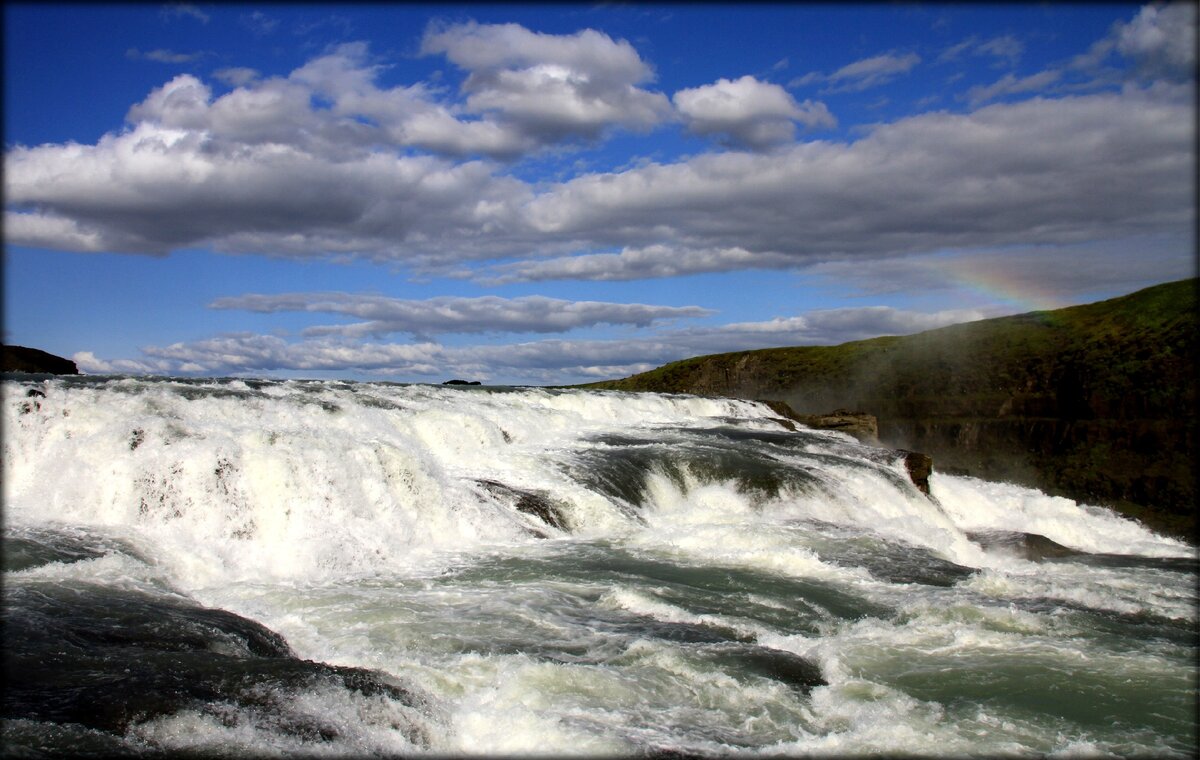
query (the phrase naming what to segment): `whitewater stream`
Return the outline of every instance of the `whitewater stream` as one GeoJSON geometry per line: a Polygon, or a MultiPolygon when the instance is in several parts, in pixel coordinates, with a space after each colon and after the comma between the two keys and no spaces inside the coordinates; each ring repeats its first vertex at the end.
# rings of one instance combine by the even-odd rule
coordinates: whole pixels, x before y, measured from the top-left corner
{"type": "Polygon", "coordinates": [[[4,629],[3,741],[14,756],[206,753],[221,755],[782,755],[827,754],[1191,756],[1197,743],[1197,553],[1104,510],[1027,489],[935,472],[928,498],[910,483],[900,455],[834,432],[787,428],[766,406],[747,401],[650,394],[337,382],[9,376],[3,381],[4,629]]]}

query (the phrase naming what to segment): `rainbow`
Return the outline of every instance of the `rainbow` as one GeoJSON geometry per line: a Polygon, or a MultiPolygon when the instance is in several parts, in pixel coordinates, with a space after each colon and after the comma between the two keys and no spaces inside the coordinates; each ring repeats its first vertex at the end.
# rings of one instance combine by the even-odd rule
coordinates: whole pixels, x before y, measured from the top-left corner
{"type": "Polygon", "coordinates": [[[1070,302],[1034,278],[1023,274],[1018,270],[1000,263],[968,259],[953,259],[942,264],[941,272],[957,283],[986,294],[994,298],[1017,307],[1023,312],[1032,311],[1047,311],[1069,306],[1070,302]]]}

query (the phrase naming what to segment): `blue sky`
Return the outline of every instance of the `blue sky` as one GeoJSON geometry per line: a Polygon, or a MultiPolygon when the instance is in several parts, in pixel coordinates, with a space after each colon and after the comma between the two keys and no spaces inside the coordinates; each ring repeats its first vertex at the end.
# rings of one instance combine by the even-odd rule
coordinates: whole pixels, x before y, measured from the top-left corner
{"type": "Polygon", "coordinates": [[[690,355],[782,345],[829,344],[1104,298],[1195,274],[1195,10],[1193,4],[661,5],[52,5],[5,5],[4,341],[71,357],[88,373],[344,378],[431,382],[458,377],[496,383],[558,384],[622,376],[690,355]]]}

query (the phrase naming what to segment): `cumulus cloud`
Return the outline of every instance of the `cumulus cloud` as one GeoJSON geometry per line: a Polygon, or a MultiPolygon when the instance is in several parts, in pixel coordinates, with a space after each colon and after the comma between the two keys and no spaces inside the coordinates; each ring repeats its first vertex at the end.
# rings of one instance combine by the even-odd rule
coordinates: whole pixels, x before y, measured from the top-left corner
{"type": "MultiPolygon", "coordinates": [[[[441,249],[441,239],[454,236],[459,256],[467,239],[487,234],[488,221],[527,193],[519,182],[494,177],[489,168],[476,162],[451,164],[429,157],[396,157],[374,154],[339,161],[275,143],[241,144],[236,152],[214,150],[210,142],[191,131],[144,124],[126,134],[104,137],[96,146],[67,145],[12,149],[7,156],[6,191],[9,203],[34,205],[37,211],[6,214],[8,240],[70,249],[158,253],[207,243],[219,249],[301,254],[343,252],[369,256],[386,252],[396,257],[441,249]],[[36,242],[19,233],[36,229],[36,242]],[[49,239],[56,229],[65,232],[57,242],[49,239]]],[[[173,120],[185,121],[197,115],[187,97],[162,104],[173,120]]],[[[255,122],[244,122],[237,126],[252,132],[255,122]]]]}
{"type": "Polygon", "coordinates": [[[790,82],[790,86],[801,86],[821,82],[829,83],[824,92],[857,92],[885,84],[915,67],[922,59],[915,52],[902,55],[883,54],[855,61],[827,75],[814,71],[790,82]]]}
{"type": "Polygon", "coordinates": [[[691,132],[702,135],[724,135],[735,145],[761,150],[793,140],[796,121],[810,128],[836,126],[836,121],[824,104],[809,100],[799,103],[781,86],[761,81],[748,75],[736,80],[720,79],[714,84],[677,91],[672,99],[691,132]]]}
{"type": "Polygon", "coordinates": [[[477,297],[439,297],[422,300],[406,300],[373,295],[333,292],[327,293],[252,294],[216,299],[209,307],[217,309],[247,310],[261,313],[306,312],[337,314],[369,320],[353,324],[313,327],[305,331],[306,335],[380,336],[403,332],[419,337],[447,333],[482,333],[561,332],[604,324],[646,327],[668,320],[709,316],[716,312],[696,306],[673,307],[669,306],[565,300],[536,296],[507,299],[493,296],[477,297]]]}
{"type": "Polygon", "coordinates": [[[741,153],[704,155],[674,164],[643,166],[623,173],[579,177],[536,197],[525,208],[527,220],[544,235],[571,238],[598,248],[606,244],[639,248],[651,244],[700,250],[741,248],[756,254],[791,256],[797,265],[841,258],[867,258],[962,247],[1075,242],[1144,232],[1189,229],[1193,221],[1191,168],[1195,162],[1192,106],[1185,94],[1133,89],[1118,93],[991,105],[967,114],[930,113],[882,125],[855,143],[816,142],[797,145],[769,156],[741,153]]]}
{"type": "Polygon", "coordinates": [[[468,112],[487,114],[531,138],[547,143],[571,137],[596,138],[611,125],[645,130],[673,117],[667,96],[637,86],[653,79],[653,72],[626,40],[614,41],[607,34],[589,29],[568,36],[536,33],[516,24],[485,25],[469,23],[446,26],[432,25],[426,32],[420,50],[426,54],[440,53],[470,73],[462,85],[468,112]]]}
{"type": "MultiPolygon", "coordinates": [[[[330,50],[283,78],[226,73],[244,83],[219,96],[200,77],[177,76],[129,108],[129,127],[94,143],[11,147],[5,155],[6,241],[13,245],[158,254],[191,247],[282,256],[342,256],[394,262],[425,272],[501,260],[509,262],[479,273],[480,280],[614,279],[870,259],[953,248],[1078,242],[1148,232],[1177,232],[1193,225],[1194,105],[1190,86],[1162,84],[1097,94],[993,103],[966,114],[928,113],[874,126],[853,142],[821,141],[776,146],[775,152],[707,154],[532,187],[494,163],[414,153],[412,148],[468,153],[521,151],[544,137],[530,122],[462,120],[422,85],[381,88],[366,46],[350,45],[330,50]]],[[[484,87],[502,72],[527,70],[532,60],[587,73],[600,101],[649,73],[631,46],[598,34],[539,35],[517,27],[452,27],[430,33],[430,49],[445,50],[484,87]]],[[[753,141],[752,125],[792,111],[776,86],[745,78],[735,81],[725,122],[717,105],[678,98],[695,123],[753,141]]],[[[1007,79],[975,93],[979,103],[1037,85],[1037,81],[1007,79]]],[[[875,64],[854,69],[860,79],[889,67],[875,64]]],[[[715,96],[719,84],[696,90],[715,96]]]]}
{"type": "Polygon", "coordinates": [[[1197,16],[1196,4],[1189,2],[1176,2],[1171,4],[1145,6],[1129,24],[1118,24],[1115,30],[1115,46],[1119,53],[1136,61],[1144,73],[1154,76],[1193,78],[1195,74],[1197,38],[1196,34],[1197,16]]]}
{"type": "Polygon", "coordinates": [[[1070,64],[1071,68],[1092,71],[1099,69],[1115,54],[1134,62],[1136,75],[1152,79],[1164,79],[1172,81],[1194,81],[1196,72],[1197,12],[1195,4],[1187,1],[1146,5],[1128,22],[1115,22],[1108,36],[1093,44],[1087,52],[1075,57],[1070,64]]]}

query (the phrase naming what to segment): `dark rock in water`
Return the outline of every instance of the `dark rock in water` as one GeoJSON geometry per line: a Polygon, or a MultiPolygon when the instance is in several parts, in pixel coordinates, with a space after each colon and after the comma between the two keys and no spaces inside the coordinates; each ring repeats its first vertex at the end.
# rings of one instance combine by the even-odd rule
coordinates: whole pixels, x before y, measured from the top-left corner
{"type": "Polygon", "coordinates": [[[73,361],[36,349],[19,346],[0,345],[0,371],[46,374],[79,374],[77,366],[73,361]]]}
{"type": "Polygon", "coordinates": [[[56,562],[65,564],[102,557],[108,554],[122,554],[138,559],[143,558],[128,542],[80,531],[68,532],[50,529],[27,530],[12,529],[2,539],[2,566],[4,572],[18,572],[56,562]]]}
{"type": "Polygon", "coordinates": [[[804,693],[808,693],[816,686],[828,685],[817,665],[793,653],[756,645],[725,645],[714,658],[721,664],[728,666],[735,670],[743,670],[781,682],[804,693]]]}
{"type": "MultiPolygon", "coordinates": [[[[25,582],[7,590],[4,599],[3,693],[0,697],[0,716],[9,721],[34,721],[47,725],[68,724],[120,736],[133,724],[192,708],[231,724],[243,719],[252,724],[311,741],[328,741],[340,735],[337,725],[293,709],[290,693],[324,687],[342,688],[369,697],[380,695],[410,707],[426,704],[424,698],[376,672],[297,659],[281,636],[255,622],[226,611],[199,607],[185,600],[83,583],[25,582]]],[[[426,743],[422,727],[414,723],[403,728],[414,743],[426,743]]]]}
{"type": "Polygon", "coordinates": [[[481,385],[481,381],[468,381],[460,379],[453,379],[442,382],[443,385],[481,385]]]}
{"type": "MultiPolygon", "coordinates": [[[[517,510],[535,517],[545,524],[563,531],[569,531],[568,525],[560,506],[544,494],[519,489],[491,480],[477,480],[476,482],[494,495],[512,502],[512,506],[517,510]]],[[[546,535],[538,533],[540,538],[546,535]]]]}
{"type": "Polygon", "coordinates": [[[846,567],[862,567],[868,570],[873,577],[891,583],[916,584],[944,587],[952,587],[972,575],[976,569],[952,562],[938,556],[926,548],[884,540],[871,540],[866,542],[854,541],[838,548],[836,563],[846,567]]]}
{"type": "Polygon", "coordinates": [[[1078,556],[1085,553],[1059,544],[1042,535],[1013,531],[983,531],[966,533],[969,539],[987,549],[1000,549],[1013,553],[1022,558],[1034,561],[1057,558],[1078,556]]]}
{"type": "Polygon", "coordinates": [[[905,455],[904,463],[910,478],[915,486],[926,496],[931,496],[929,484],[929,478],[933,469],[933,461],[931,457],[922,453],[904,450],[898,450],[905,455]]]}

